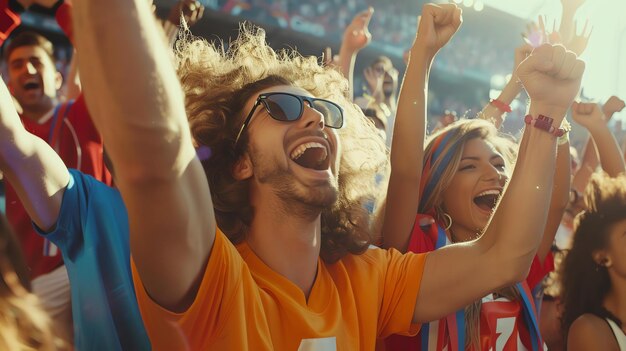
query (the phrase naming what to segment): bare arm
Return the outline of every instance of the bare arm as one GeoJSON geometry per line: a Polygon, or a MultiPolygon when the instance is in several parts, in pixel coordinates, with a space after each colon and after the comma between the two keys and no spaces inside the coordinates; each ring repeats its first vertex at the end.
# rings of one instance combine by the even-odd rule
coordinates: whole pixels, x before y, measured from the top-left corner
{"type": "Polygon", "coordinates": [[[572,351],[601,350],[617,350],[619,347],[616,342],[615,337],[607,322],[596,316],[589,314],[585,314],[576,319],[569,328],[567,340],[567,350],[572,351]]]}
{"type": "MultiPolygon", "coordinates": [[[[497,100],[509,106],[513,100],[518,96],[522,89],[522,86],[517,77],[513,74],[511,78],[507,83],[498,97],[497,100]]],[[[500,110],[493,103],[488,103],[478,115],[482,119],[491,121],[496,127],[499,130],[505,119],[505,111],[500,110]]],[[[515,49],[513,73],[517,67],[532,51],[532,46],[525,44],[515,49]]]]}
{"type": "Polygon", "coordinates": [[[570,173],[571,167],[569,141],[557,147],[556,170],[554,174],[554,182],[547,220],[542,240],[536,254],[542,264],[550,251],[557,231],[560,225],[565,210],[569,202],[571,177],[570,173]]]}
{"type": "Polygon", "coordinates": [[[197,279],[204,269],[215,238],[215,219],[207,182],[202,168],[193,148],[180,86],[147,2],[142,0],[85,0],[76,2],[74,9],[74,23],[77,47],[80,53],[78,65],[89,69],[81,69],[85,95],[94,122],[102,134],[110,157],[116,168],[116,182],[121,192],[129,214],[131,252],[144,286],[151,297],[162,306],[177,310],[186,307],[195,296],[197,289],[197,279]]]}
{"type": "Polygon", "coordinates": [[[354,100],[354,90],[353,86],[354,82],[354,68],[358,52],[367,46],[371,41],[371,35],[368,28],[369,22],[375,10],[371,7],[355,16],[344,32],[339,54],[339,67],[340,71],[349,82],[349,89],[350,99],[354,100]]]}
{"type": "Polygon", "coordinates": [[[559,30],[563,42],[568,43],[574,35],[575,27],[574,22],[574,18],[576,13],[578,9],[586,0],[561,0],[562,7],[562,11],[561,24],[559,30]]]}
{"type": "Polygon", "coordinates": [[[82,91],[81,86],[78,69],[78,63],[77,54],[74,50],[70,64],[68,75],[68,79],[65,81],[66,95],[65,93],[67,99],[77,99],[80,95],[82,91]]]}
{"type": "Polygon", "coordinates": [[[573,107],[573,117],[575,121],[583,126],[589,131],[598,151],[598,155],[600,163],[603,169],[609,176],[614,177],[625,171],[624,159],[617,141],[606,123],[606,118],[598,105],[593,103],[576,103],[573,107]]]}
{"type": "Polygon", "coordinates": [[[392,247],[406,253],[419,202],[419,186],[422,173],[425,135],[428,82],[430,68],[434,56],[454,35],[462,23],[461,10],[455,4],[441,5],[426,4],[423,8],[416,38],[411,50],[408,64],[399,97],[391,151],[391,171],[388,189],[383,227],[383,246],[387,248],[392,247]]]}
{"type": "MultiPolygon", "coordinates": [[[[450,245],[430,253],[425,265],[419,297],[415,307],[414,322],[423,322],[440,318],[462,307],[492,291],[524,279],[541,241],[544,232],[553,185],[556,155],[556,137],[535,127],[527,127],[524,133],[513,176],[498,206],[493,218],[480,238],[472,242],[450,245]]],[[[584,63],[576,58],[575,54],[568,52],[561,46],[542,45],[518,67],[518,73],[531,99],[529,114],[536,118],[540,115],[553,117],[555,126],[559,125],[579,89],[584,63]]]]}
{"type": "MultiPolygon", "coordinates": [[[[585,144],[580,167],[574,176],[572,182],[572,187],[582,193],[585,189],[592,175],[599,165],[600,161],[597,148],[592,135],[590,135],[585,144]]],[[[611,96],[603,106],[602,111],[607,121],[611,119],[614,113],[621,111],[624,107],[624,101],[615,96],[611,96]]]]}
{"type": "Polygon", "coordinates": [[[64,163],[50,146],[43,140],[27,132],[24,128],[14,107],[12,99],[7,88],[4,83],[0,81],[0,169],[16,191],[30,217],[39,228],[47,231],[54,228],[60,209],[64,190],[69,181],[69,174],[64,163]]]}
{"type": "Polygon", "coordinates": [[[589,136],[585,144],[583,151],[583,156],[581,160],[580,167],[575,173],[572,180],[572,187],[578,191],[582,193],[585,189],[592,175],[595,171],[599,163],[599,159],[597,153],[597,149],[594,142],[592,137],[589,136]]]}

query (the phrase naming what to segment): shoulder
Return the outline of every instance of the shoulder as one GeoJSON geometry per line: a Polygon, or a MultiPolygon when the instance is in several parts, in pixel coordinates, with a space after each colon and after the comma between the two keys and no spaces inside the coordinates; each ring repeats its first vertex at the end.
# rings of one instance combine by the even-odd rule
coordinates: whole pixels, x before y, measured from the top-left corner
{"type": "Polygon", "coordinates": [[[615,338],[608,324],[604,319],[590,313],[586,313],[577,318],[572,324],[569,329],[567,342],[568,346],[568,350],[580,350],[597,349],[608,350],[615,349],[616,345],[615,338]]]}

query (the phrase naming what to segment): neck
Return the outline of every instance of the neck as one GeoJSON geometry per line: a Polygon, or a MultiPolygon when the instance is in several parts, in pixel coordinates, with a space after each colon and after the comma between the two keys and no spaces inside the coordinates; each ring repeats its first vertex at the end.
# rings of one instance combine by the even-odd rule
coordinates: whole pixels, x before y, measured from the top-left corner
{"type": "Polygon", "coordinates": [[[611,288],[604,299],[603,304],[604,308],[605,308],[614,315],[621,320],[622,324],[622,329],[626,330],[626,280],[618,276],[613,272],[609,272],[611,280],[611,288]]]}
{"type": "Polygon", "coordinates": [[[254,216],[246,239],[250,247],[261,260],[273,270],[287,278],[302,290],[304,294],[308,298],[317,273],[317,266],[320,250],[321,228],[320,214],[313,217],[309,216],[299,216],[292,214],[297,212],[289,212],[285,211],[288,207],[277,202],[282,201],[273,197],[273,199],[260,205],[254,206],[254,216]]]}

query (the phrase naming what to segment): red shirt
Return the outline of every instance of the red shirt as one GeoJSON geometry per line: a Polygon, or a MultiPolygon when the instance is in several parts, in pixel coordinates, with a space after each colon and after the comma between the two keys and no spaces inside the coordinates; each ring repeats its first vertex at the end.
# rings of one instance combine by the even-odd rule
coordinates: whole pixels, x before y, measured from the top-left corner
{"type": "MultiPolygon", "coordinates": [[[[509,301],[502,298],[494,299],[491,295],[483,299],[480,314],[480,338],[481,350],[490,350],[515,351],[532,350],[532,345],[529,328],[522,314],[523,307],[521,301],[509,301]]],[[[413,351],[426,350],[457,350],[452,344],[452,335],[457,332],[449,328],[451,316],[440,320],[431,322],[424,325],[417,336],[409,337],[393,335],[385,340],[387,351],[400,350],[409,350],[413,351]]],[[[432,251],[439,247],[450,243],[448,239],[440,237],[438,229],[436,224],[425,227],[419,227],[419,219],[426,215],[418,214],[411,236],[409,247],[409,251],[419,253],[432,251]]],[[[538,258],[534,259],[524,285],[528,286],[532,289],[543,280],[544,276],[554,269],[553,258],[550,253],[541,265],[538,258]]],[[[465,348],[460,344],[460,349],[465,348]]]]}
{"type": "MultiPolygon", "coordinates": [[[[103,146],[101,138],[90,117],[82,94],[75,103],[69,108],[66,118],[62,119],[60,113],[56,123],[61,123],[59,128],[57,152],[65,163],[68,168],[75,168],[109,185],[112,183],[112,177],[104,165],[103,156],[103,146]]],[[[27,264],[31,270],[31,279],[50,272],[62,264],[62,258],[59,252],[34,231],[31,220],[14,190],[10,184],[6,183],[6,207],[7,217],[21,241],[27,264]]],[[[54,117],[42,124],[38,124],[26,118],[21,118],[26,130],[50,143],[50,131],[54,117]]]]}

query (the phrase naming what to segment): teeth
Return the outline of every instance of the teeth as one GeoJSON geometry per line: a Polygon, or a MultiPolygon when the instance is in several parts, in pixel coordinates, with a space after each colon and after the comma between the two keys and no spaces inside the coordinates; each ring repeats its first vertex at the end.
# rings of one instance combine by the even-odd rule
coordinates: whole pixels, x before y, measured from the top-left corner
{"type": "Polygon", "coordinates": [[[290,156],[292,160],[295,160],[302,156],[307,149],[312,148],[320,148],[324,150],[323,157],[320,159],[322,160],[326,159],[327,155],[327,151],[325,146],[319,143],[315,142],[308,142],[310,143],[306,143],[302,144],[293,150],[290,156]]]}
{"type": "Polygon", "coordinates": [[[501,191],[499,190],[487,190],[482,192],[475,197],[478,197],[488,195],[498,195],[498,197],[501,193],[501,191]]]}

